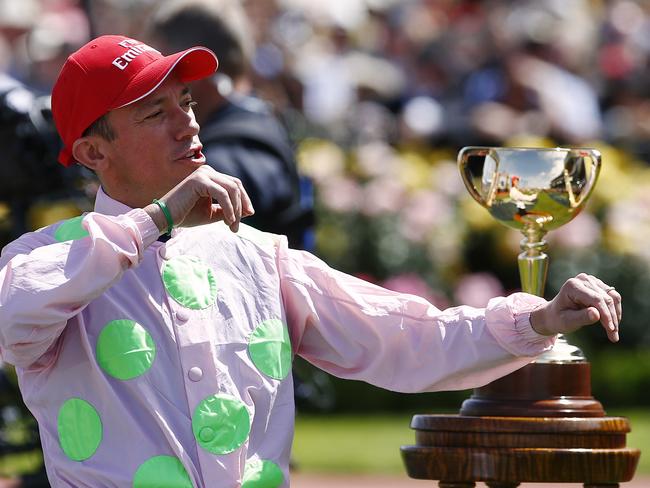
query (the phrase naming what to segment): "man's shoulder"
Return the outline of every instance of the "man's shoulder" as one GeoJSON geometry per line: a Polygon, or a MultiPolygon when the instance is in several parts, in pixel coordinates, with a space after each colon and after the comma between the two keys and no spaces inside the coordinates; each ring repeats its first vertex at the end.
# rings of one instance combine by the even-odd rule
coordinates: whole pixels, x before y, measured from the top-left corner
{"type": "Polygon", "coordinates": [[[230,139],[249,139],[273,145],[289,143],[288,134],[284,127],[275,116],[266,103],[261,100],[251,97],[236,97],[228,100],[227,104],[214,113],[202,124],[201,137],[204,143],[212,141],[224,141],[230,139]]]}
{"type": "Polygon", "coordinates": [[[216,239],[218,245],[235,248],[239,248],[241,252],[245,252],[244,248],[256,253],[271,254],[275,254],[278,247],[282,246],[286,237],[282,235],[265,232],[244,223],[240,223],[239,229],[236,233],[231,231],[224,222],[215,222],[215,223],[194,227],[186,228],[177,236],[190,246],[195,247],[197,242],[199,247],[214,245],[216,239]]]}
{"type": "Polygon", "coordinates": [[[258,98],[251,96],[237,96],[230,99],[230,104],[234,113],[252,114],[256,116],[269,117],[273,118],[272,110],[269,104],[258,98]]]}
{"type": "Polygon", "coordinates": [[[5,245],[2,249],[0,261],[0,267],[4,266],[9,260],[18,255],[23,254],[27,254],[41,247],[49,245],[58,242],[62,242],[75,239],[81,237],[81,232],[86,232],[81,226],[81,220],[83,216],[79,216],[72,219],[65,219],[26,233],[5,245]]]}

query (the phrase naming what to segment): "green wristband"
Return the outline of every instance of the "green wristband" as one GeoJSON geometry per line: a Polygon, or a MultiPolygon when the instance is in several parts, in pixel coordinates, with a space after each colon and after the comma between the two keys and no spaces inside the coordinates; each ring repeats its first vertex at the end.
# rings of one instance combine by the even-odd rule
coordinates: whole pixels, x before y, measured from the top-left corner
{"type": "Polygon", "coordinates": [[[165,203],[156,199],[153,199],[152,203],[154,203],[158,205],[162,211],[166,219],[168,226],[167,232],[166,233],[167,235],[171,235],[172,229],[173,231],[174,224],[169,210],[165,203]]]}

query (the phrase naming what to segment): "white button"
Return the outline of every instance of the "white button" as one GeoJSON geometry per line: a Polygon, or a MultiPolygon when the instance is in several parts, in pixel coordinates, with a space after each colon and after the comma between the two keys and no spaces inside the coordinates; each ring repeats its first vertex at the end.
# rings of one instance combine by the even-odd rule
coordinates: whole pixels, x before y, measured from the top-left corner
{"type": "Polygon", "coordinates": [[[175,312],[176,319],[178,323],[184,323],[188,321],[190,317],[188,311],[181,309],[180,309],[175,312]]]}
{"type": "Polygon", "coordinates": [[[197,382],[201,380],[203,373],[203,372],[200,368],[195,366],[195,367],[190,368],[188,372],[188,376],[191,381],[197,382]]]}
{"type": "Polygon", "coordinates": [[[170,258],[168,250],[166,245],[164,245],[160,248],[159,253],[160,257],[164,260],[168,260],[170,258]]]}

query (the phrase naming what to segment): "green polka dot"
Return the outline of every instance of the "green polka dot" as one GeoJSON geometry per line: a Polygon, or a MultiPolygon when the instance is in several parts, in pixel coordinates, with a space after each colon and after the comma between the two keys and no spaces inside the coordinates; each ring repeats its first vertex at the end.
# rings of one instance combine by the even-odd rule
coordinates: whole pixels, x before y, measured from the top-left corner
{"type": "Polygon", "coordinates": [[[60,445],[65,454],[71,459],[75,461],[82,461],[91,457],[97,449],[102,439],[102,423],[99,415],[93,406],[86,401],[78,398],[71,398],[66,401],[59,410],[58,419],[58,432],[60,445]]]}
{"type": "Polygon", "coordinates": [[[192,309],[204,309],[212,305],[216,297],[217,291],[216,280],[212,271],[209,267],[201,263],[197,258],[189,256],[180,256],[165,262],[162,275],[165,286],[172,298],[185,307],[192,309]]]}
{"type": "Polygon", "coordinates": [[[284,481],[284,476],[282,471],[278,465],[271,461],[255,459],[256,460],[250,460],[246,463],[243,481],[242,488],[276,488],[282,485],[284,481]]]}
{"type": "Polygon", "coordinates": [[[172,456],[161,455],[153,457],[149,459],[139,466],[135,474],[133,481],[133,488],[193,488],[192,482],[187,472],[179,459],[172,456]]]}
{"type": "Polygon", "coordinates": [[[251,335],[248,348],[251,359],[255,365],[261,372],[270,377],[276,379],[284,379],[290,372],[292,359],[291,346],[287,327],[279,319],[271,319],[263,322],[257,326],[251,335]]]}
{"type": "Polygon", "coordinates": [[[243,402],[229,395],[218,394],[209,397],[201,401],[194,411],[192,422],[193,432],[200,446],[213,454],[226,454],[232,452],[240,447],[248,437],[250,430],[250,417],[247,409],[243,402]]]}
{"type": "Polygon", "coordinates": [[[96,353],[98,363],[106,373],[120,380],[128,380],[141,375],[150,368],[154,360],[156,353],[155,345],[149,333],[139,324],[131,320],[122,319],[109,322],[102,330],[97,340],[96,353]]]}
{"type": "Polygon", "coordinates": [[[82,227],[83,215],[64,221],[56,230],[54,236],[57,241],[61,242],[80,239],[89,235],[88,231],[82,227]]]}

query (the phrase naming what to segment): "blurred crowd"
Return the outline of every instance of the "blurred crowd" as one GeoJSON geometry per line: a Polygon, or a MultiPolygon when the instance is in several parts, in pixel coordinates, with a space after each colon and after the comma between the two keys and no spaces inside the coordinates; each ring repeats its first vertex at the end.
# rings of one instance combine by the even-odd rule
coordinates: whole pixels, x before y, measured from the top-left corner
{"type": "MultiPolygon", "coordinates": [[[[242,0],[250,23],[241,34],[247,38],[255,90],[283,113],[300,112],[305,121],[346,146],[372,140],[464,144],[468,140],[499,145],[516,136],[550,137],[561,144],[577,144],[598,138],[626,146],[636,154],[647,156],[648,116],[648,54],[650,50],[650,2],[639,0],[590,1],[532,0],[335,0],[324,2],[301,0],[242,0]]],[[[0,0],[0,69],[43,91],[49,90],[65,57],[93,36],[117,32],[142,38],[147,19],[162,1],[154,0],[0,0]]]]}
{"type": "MultiPolygon", "coordinates": [[[[454,164],[458,148],[469,145],[568,146],[595,146],[603,152],[604,169],[587,212],[549,236],[558,282],[566,278],[575,262],[595,272],[624,268],[621,260],[631,260],[641,317],[650,312],[643,303],[650,294],[650,129],[650,0],[345,0],[242,0],[247,19],[238,28],[246,42],[250,68],[250,90],[270,104],[288,128],[296,146],[301,172],[315,183],[318,212],[316,251],[335,266],[396,289],[418,293],[443,306],[459,302],[483,306],[489,297],[516,288],[516,257],[520,236],[494,223],[467,195],[454,164]]],[[[47,94],[66,56],[94,36],[116,32],[145,40],[147,21],[162,1],[151,0],[0,0],[0,70],[35,90],[47,94]]],[[[613,279],[630,280],[629,276],[612,275],[613,279]]],[[[231,0],[213,0],[226,6],[231,0]]]]}

